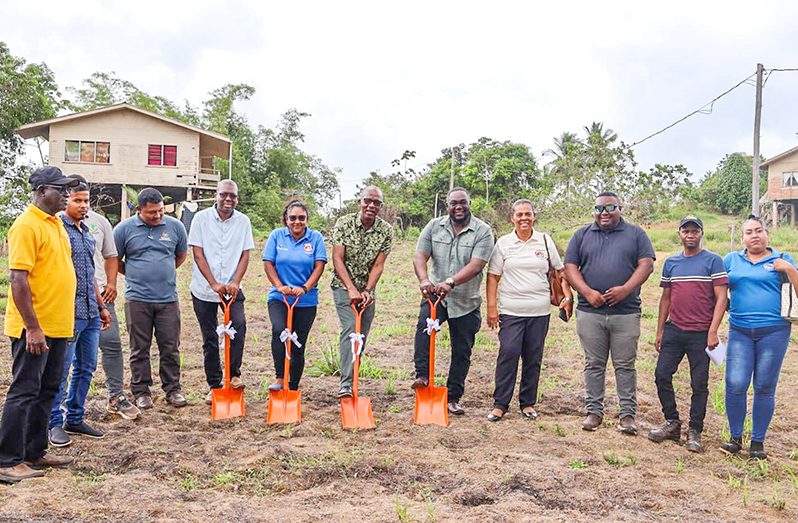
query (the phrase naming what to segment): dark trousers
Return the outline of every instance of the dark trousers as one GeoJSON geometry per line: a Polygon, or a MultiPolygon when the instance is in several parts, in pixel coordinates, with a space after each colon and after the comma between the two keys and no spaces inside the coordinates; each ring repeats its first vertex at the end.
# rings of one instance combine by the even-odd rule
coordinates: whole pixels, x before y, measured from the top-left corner
{"type": "Polygon", "coordinates": [[[691,386],[692,391],[689,426],[699,431],[703,431],[703,424],[705,416],[708,396],[708,377],[710,360],[704,349],[706,348],[708,331],[685,331],[668,322],[664,328],[660,349],[655,372],[655,381],[665,420],[680,420],[672,382],[672,378],[684,356],[687,355],[690,368],[691,386]]]}
{"type": "MultiPolygon", "coordinates": [[[[292,329],[296,334],[302,346],[298,347],[292,342],[291,352],[289,386],[290,390],[298,390],[299,383],[303,373],[305,362],[305,352],[308,335],[315,320],[317,307],[296,307],[293,312],[293,322],[292,329]]],[[[281,301],[272,300],[268,302],[268,308],[272,329],[272,337],[271,344],[276,376],[279,380],[284,378],[285,353],[285,344],[280,339],[281,333],[286,329],[287,313],[287,306],[281,301]]]]}
{"type": "Polygon", "coordinates": [[[11,338],[12,358],[12,380],[7,393],[0,423],[0,467],[12,467],[24,461],[33,461],[44,455],[48,444],[47,434],[50,411],[53,407],[55,396],[59,391],[65,358],[67,342],[66,338],[45,338],[49,350],[41,355],[33,355],[26,350],[26,334],[24,329],[20,338],[11,338]]]}
{"type": "Polygon", "coordinates": [[[150,389],[153,383],[150,364],[150,349],[154,332],[159,351],[159,374],[163,390],[168,394],[180,391],[180,358],[179,351],[180,329],[180,314],[178,302],[154,303],[127,301],[125,305],[127,327],[130,339],[131,391],[135,397],[151,394],[150,389]]]}
{"type": "MultiPolygon", "coordinates": [[[[456,318],[449,318],[447,308],[440,303],[437,308],[437,318],[441,323],[448,322],[449,326],[451,345],[451,361],[447,380],[448,398],[450,402],[459,402],[464,393],[464,385],[470,366],[470,359],[475,337],[481,326],[481,316],[478,308],[463,316],[456,318]]],[[[414,342],[414,357],[416,377],[426,377],[429,373],[429,335],[425,332],[426,326],[426,320],[430,315],[430,306],[426,300],[421,304],[414,342]]]]}
{"type": "Polygon", "coordinates": [[[518,369],[519,357],[522,362],[521,378],[519,394],[520,408],[534,406],[536,402],[544,345],[549,326],[550,315],[535,317],[521,317],[502,314],[500,318],[500,329],[498,334],[500,345],[495,374],[494,407],[507,412],[513,393],[518,369]]]}
{"type": "MultiPolygon", "coordinates": [[[[193,307],[198,321],[203,339],[204,367],[207,384],[212,388],[222,388],[223,373],[221,365],[219,336],[216,331],[217,327],[221,322],[217,317],[217,311],[222,309],[221,303],[203,301],[192,295],[193,307]]],[[[245,296],[240,289],[230,309],[230,320],[236,333],[234,337],[230,342],[230,378],[240,375],[246,332],[246,321],[244,309],[245,296]]]]}

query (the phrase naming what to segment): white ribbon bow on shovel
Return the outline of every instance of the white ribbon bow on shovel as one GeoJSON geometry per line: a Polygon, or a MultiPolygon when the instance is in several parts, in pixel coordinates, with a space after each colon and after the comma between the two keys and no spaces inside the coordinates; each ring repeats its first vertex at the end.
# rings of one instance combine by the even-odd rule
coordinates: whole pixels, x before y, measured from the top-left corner
{"type": "Polygon", "coordinates": [[[365,336],[361,333],[354,332],[349,335],[351,342],[351,347],[353,356],[358,357],[363,351],[365,336]],[[359,346],[357,345],[359,342],[359,346]]]}
{"type": "MultiPolygon", "coordinates": [[[[281,332],[280,337],[280,341],[284,343],[290,339],[297,348],[302,348],[302,344],[299,342],[298,337],[296,333],[290,331],[286,328],[281,332]]],[[[287,359],[291,359],[289,355],[287,359]]]]}
{"type": "Polygon", "coordinates": [[[432,320],[431,318],[427,318],[426,321],[427,326],[424,332],[431,336],[433,330],[436,331],[441,331],[441,326],[439,320],[432,320]]]}
{"type": "Polygon", "coordinates": [[[224,324],[218,325],[216,331],[217,335],[221,335],[226,332],[230,339],[233,340],[237,332],[232,326],[232,322],[227,323],[229,324],[224,324]]]}

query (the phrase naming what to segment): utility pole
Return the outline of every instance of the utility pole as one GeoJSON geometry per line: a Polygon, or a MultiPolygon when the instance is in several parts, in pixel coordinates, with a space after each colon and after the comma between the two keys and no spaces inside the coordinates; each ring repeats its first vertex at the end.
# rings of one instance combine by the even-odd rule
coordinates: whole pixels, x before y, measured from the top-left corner
{"type": "MultiPolygon", "coordinates": [[[[755,109],[753,154],[752,163],[752,215],[760,216],[759,196],[760,160],[760,131],[762,100],[763,76],[764,66],[758,62],[756,73],[756,96],[755,109]]],[[[774,225],[777,220],[777,216],[774,216],[774,225]]]]}

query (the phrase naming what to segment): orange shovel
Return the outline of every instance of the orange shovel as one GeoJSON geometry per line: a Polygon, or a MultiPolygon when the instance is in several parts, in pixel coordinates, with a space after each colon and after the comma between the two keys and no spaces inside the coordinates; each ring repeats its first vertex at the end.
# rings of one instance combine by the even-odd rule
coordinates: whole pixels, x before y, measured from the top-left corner
{"type": "Polygon", "coordinates": [[[220,294],[221,303],[224,314],[224,325],[218,329],[223,330],[224,334],[225,356],[225,371],[224,388],[212,388],[212,401],[211,414],[212,420],[218,420],[236,417],[245,416],[245,409],[244,390],[232,388],[230,384],[231,373],[230,352],[231,339],[235,335],[235,331],[232,329],[230,317],[230,310],[236,296],[224,295],[220,294]]]}
{"type": "Polygon", "coordinates": [[[427,297],[427,301],[430,306],[430,316],[427,320],[427,327],[426,331],[430,337],[429,356],[429,383],[427,387],[415,389],[416,393],[414,416],[413,422],[420,425],[435,424],[448,427],[448,412],[447,408],[448,398],[448,389],[444,387],[434,387],[435,336],[440,327],[437,321],[437,307],[442,298],[440,296],[434,303],[427,297]]]}
{"type": "Polygon", "coordinates": [[[292,329],[294,309],[299,300],[298,295],[293,303],[289,305],[288,300],[283,296],[287,309],[286,329],[284,333],[285,353],[283,381],[284,385],[281,390],[270,390],[268,403],[267,424],[282,423],[292,423],[301,422],[301,391],[295,391],[289,390],[290,376],[291,351],[292,341],[296,336],[292,329]]]}
{"type": "Polygon", "coordinates": [[[361,331],[362,316],[365,308],[351,304],[355,317],[355,332],[350,336],[352,340],[353,364],[353,378],[352,397],[345,397],[340,399],[342,428],[347,429],[375,429],[376,425],[373,416],[370,399],[366,397],[358,397],[359,367],[363,344],[363,337],[361,331]]]}

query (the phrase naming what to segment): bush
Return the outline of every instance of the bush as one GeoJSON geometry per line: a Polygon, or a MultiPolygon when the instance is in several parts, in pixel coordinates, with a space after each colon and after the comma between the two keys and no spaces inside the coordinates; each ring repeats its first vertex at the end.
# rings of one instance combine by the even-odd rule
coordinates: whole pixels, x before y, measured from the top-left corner
{"type": "Polygon", "coordinates": [[[417,240],[420,235],[420,229],[415,226],[410,226],[404,231],[403,235],[403,239],[413,241],[417,240]]]}

